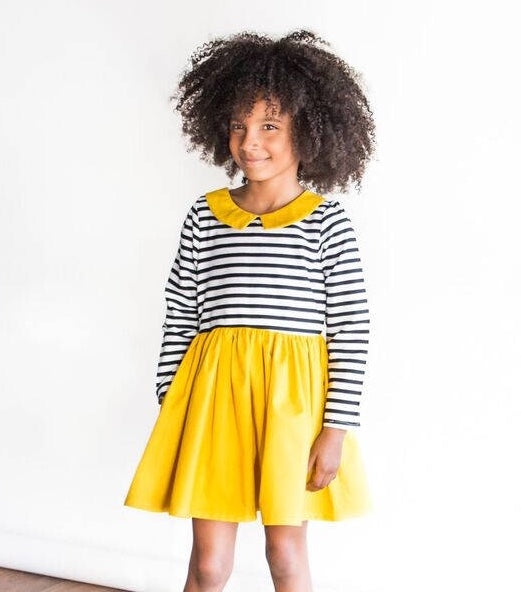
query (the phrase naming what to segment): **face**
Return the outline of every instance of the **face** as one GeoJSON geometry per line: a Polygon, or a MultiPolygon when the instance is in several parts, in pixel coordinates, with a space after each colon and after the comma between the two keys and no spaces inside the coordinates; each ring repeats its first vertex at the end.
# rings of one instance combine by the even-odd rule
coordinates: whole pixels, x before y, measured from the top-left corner
{"type": "Polygon", "coordinates": [[[288,177],[296,179],[299,160],[291,144],[291,117],[288,113],[280,114],[279,103],[275,103],[276,111],[267,110],[267,104],[265,100],[258,100],[255,104],[252,112],[247,118],[238,114],[233,114],[230,121],[229,134],[229,148],[235,162],[250,181],[259,181],[271,179],[277,177],[283,178],[288,177]]]}

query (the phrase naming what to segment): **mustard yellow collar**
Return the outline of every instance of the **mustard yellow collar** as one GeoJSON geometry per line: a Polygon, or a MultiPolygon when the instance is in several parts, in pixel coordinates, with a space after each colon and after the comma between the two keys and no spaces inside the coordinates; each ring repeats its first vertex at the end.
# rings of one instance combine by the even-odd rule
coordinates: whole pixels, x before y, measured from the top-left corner
{"type": "Polygon", "coordinates": [[[314,193],[309,190],[305,190],[290,202],[275,211],[262,214],[256,214],[242,209],[234,202],[228,188],[224,187],[205,194],[208,205],[212,213],[219,221],[237,229],[242,229],[248,226],[250,222],[259,217],[264,228],[281,228],[300,221],[314,211],[318,205],[324,201],[324,197],[314,193]]]}

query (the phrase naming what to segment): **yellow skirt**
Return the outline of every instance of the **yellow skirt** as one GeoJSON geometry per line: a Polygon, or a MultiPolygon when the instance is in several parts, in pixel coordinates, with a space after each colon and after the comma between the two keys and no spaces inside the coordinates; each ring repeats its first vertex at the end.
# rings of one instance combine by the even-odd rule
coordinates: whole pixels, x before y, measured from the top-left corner
{"type": "Polygon", "coordinates": [[[347,432],[344,440],[341,464],[336,477],[327,487],[316,492],[307,491],[309,453],[314,440],[321,430],[328,379],[328,357],[325,339],[322,335],[305,336],[249,327],[220,327],[196,335],[186,352],[166,394],[124,502],[126,506],[178,516],[237,522],[256,520],[259,510],[264,525],[300,525],[304,519],[338,520],[367,513],[372,508],[363,463],[355,434],[347,432]]]}

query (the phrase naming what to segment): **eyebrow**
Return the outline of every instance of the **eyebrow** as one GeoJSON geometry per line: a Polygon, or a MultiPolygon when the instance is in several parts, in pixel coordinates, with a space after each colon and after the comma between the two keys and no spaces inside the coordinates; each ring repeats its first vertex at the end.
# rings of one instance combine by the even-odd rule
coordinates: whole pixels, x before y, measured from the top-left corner
{"type": "MultiPolygon", "coordinates": [[[[261,121],[275,121],[281,123],[282,121],[281,119],[274,117],[267,116],[261,121]]],[[[234,117],[233,117],[229,120],[235,122],[240,121],[238,118],[234,117]]]]}

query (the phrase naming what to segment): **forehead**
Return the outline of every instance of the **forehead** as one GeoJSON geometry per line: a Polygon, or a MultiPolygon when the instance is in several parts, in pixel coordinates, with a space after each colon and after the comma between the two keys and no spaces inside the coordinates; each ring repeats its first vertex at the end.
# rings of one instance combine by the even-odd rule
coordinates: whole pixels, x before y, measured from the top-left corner
{"type": "Polygon", "coordinates": [[[271,104],[269,104],[263,99],[257,99],[249,113],[246,110],[246,106],[236,106],[232,111],[231,117],[235,119],[249,118],[262,120],[267,119],[278,119],[282,120],[288,117],[288,114],[282,113],[280,110],[280,102],[273,98],[271,104]]]}

